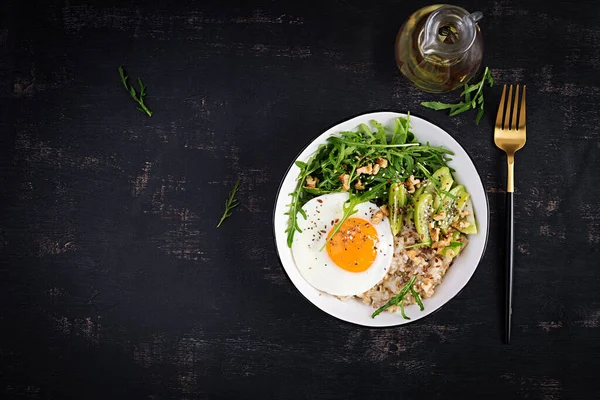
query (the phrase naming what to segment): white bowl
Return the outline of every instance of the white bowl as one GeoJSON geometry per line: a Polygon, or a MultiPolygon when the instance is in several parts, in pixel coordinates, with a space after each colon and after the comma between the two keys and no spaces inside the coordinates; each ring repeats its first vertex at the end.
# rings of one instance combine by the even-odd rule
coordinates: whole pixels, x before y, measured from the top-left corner
{"type": "MultiPolygon", "coordinates": [[[[489,210],[487,196],[481,179],[470,157],[457,141],[445,131],[429,122],[410,115],[411,130],[419,142],[447,148],[454,153],[449,164],[455,171],[454,175],[458,182],[464,185],[471,195],[478,226],[478,234],[469,236],[470,241],[448,270],[441,284],[437,287],[433,296],[423,300],[425,308],[422,312],[415,304],[405,308],[406,314],[412,319],[406,320],[398,313],[383,313],[374,318],[370,317],[374,309],[355,299],[344,302],[330,295],[320,292],[305,281],[296,266],[291,251],[286,242],[287,236],[285,232],[290,218],[283,214],[288,211],[287,205],[291,202],[290,193],[295,191],[297,183],[296,179],[300,171],[293,161],[282,182],[277,195],[274,213],[274,231],[277,250],[284,269],[292,282],[304,297],[316,306],[330,315],[345,321],[365,326],[376,327],[397,326],[418,320],[434,312],[456,296],[466,285],[474,273],[483,256],[488,238],[489,210]]],[[[313,140],[300,154],[297,159],[306,162],[316,151],[319,145],[326,143],[327,138],[342,131],[356,130],[359,124],[375,120],[387,127],[393,128],[395,118],[407,115],[391,112],[377,112],[358,116],[334,126],[313,140]]]]}

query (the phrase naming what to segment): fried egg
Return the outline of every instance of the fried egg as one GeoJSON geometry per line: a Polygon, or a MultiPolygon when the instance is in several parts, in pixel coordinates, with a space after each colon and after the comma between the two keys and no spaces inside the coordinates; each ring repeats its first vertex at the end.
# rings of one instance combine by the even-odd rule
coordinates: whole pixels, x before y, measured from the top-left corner
{"type": "Polygon", "coordinates": [[[298,225],[302,231],[295,234],[292,246],[292,253],[297,267],[306,281],[318,290],[337,296],[359,295],[370,289],[383,279],[389,268],[393,257],[393,238],[388,219],[384,218],[378,225],[371,223],[372,216],[380,209],[375,204],[368,202],[359,204],[356,208],[358,212],[350,216],[342,225],[340,230],[332,237],[333,230],[343,216],[343,206],[349,197],[348,193],[336,193],[319,196],[308,201],[302,208],[307,218],[298,215],[298,225]]]}

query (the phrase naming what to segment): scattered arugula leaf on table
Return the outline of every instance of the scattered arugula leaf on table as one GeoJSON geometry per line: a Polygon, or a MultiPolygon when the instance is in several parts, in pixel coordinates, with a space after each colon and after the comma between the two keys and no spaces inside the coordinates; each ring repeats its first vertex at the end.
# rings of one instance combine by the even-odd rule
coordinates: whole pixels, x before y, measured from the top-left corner
{"type": "Polygon", "coordinates": [[[454,116],[469,110],[472,109],[479,109],[476,117],[476,124],[478,125],[484,113],[484,101],[483,88],[487,82],[491,88],[494,83],[490,68],[486,67],[483,74],[481,81],[473,85],[465,84],[464,91],[459,95],[465,99],[460,102],[453,104],[438,102],[422,102],[421,105],[434,110],[442,110],[449,109],[449,116],[454,116]]]}
{"type": "Polygon", "coordinates": [[[131,96],[139,105],[135,108],[151,117],[153,113],[147,107],[144,102],[144,98],[146,95],[146,88],[143,83],[139,76],[137,80],[140,90],[139,96],[133,86],[129,85],[127,81],[128,77],[125,73],[123,67],[119,65],[118,69],[122,82],[124,86],[131,96]]]}
{"type": "Polygon", "coordinates": [[[235,197],[240,183],[239,178],[230,193],[228,198],[225,203],[225,210],[216,228],[220,227],[226,218],[230,217],[233,209],[239,205],[239,201],[235,197]]]}

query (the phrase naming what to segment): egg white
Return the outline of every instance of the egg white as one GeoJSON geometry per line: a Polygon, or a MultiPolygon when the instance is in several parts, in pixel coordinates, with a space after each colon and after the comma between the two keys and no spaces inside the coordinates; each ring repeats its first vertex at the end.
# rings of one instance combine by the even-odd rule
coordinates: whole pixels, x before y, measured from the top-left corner
{"type": "MultiPolygon", "coordinates": [[[[378,234],[377,254],[374,262],[368,269],[362,272],[349,272],[336,265],[329,256],[326,249],[320,250],[324,245],[335,220],[343,218],[343,205],[349,197],[348,193],[334,193],[320,196],[312,199],[302,207],[307,216],[306,220],[299,214],[298,224],[302,232],[296,232],[292,246],[292,252],[296,266],[306,281],[318,290],[337,296],[348,296],[361,294],[373,287],[382,280],[390,267],[394,251],[393,237],[387,217],[377,225],[373,225],[378,234]]],[[[367,202],[359,204],[356,208],[358,212],[349,218],[360,218],[370,221],[372,217],[379,209],[375,204],[367,202]]]]}

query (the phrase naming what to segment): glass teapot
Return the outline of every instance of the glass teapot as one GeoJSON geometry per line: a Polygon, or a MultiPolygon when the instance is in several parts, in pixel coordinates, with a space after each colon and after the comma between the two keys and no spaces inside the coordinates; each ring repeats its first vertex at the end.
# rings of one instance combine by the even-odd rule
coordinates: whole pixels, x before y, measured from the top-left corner
{"type": "Polygon", "coordinates": [[[402,73],[418,87],[430,92],[446,92],[457,88],[468,82],[478,70],[483,56],[483,41],[481,32],[477,23],[484,15],[480,12],[471,13],[460,7],[449,5],[432,5],[421,9],[412,14],[402,26],[397,36],[395,49],[397,65],[402,73]]]}

